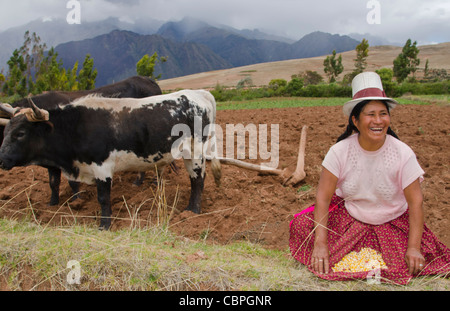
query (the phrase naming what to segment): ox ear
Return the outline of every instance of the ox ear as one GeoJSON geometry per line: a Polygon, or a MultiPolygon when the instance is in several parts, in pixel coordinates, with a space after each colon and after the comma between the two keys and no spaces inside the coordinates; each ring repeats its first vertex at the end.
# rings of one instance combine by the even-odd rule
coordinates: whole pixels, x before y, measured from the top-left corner
{"type": "Polygon", "coordinates": [[[14,115],[16,111],[11,105],[4,103],[0,103],[0,115],[5,117],[12,118],[14,115]]]}

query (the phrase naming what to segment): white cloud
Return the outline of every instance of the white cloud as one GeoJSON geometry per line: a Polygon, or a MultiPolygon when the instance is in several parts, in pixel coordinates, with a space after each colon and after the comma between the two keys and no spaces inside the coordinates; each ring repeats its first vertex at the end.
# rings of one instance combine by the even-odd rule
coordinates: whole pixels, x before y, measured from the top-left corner
{"type": "MultiPolygon", "coordinates": [[[[338,34],[359,33],[369,33],[396,42],[405,42],[409,37],[419,42],[450,41],[450,2],[446,0],[430,0],[426,1],[416,0],[377,0],[381,8],[381,25],[369,25],[366,18],[369,11],[367,7],[368,0],[348,0],[344,1],[326,0],[220,0],[130,0],[80,0],[82,21],[97,21],[112,16],[128,21],[135,19],[179,20],[186,16],[220,24],[224,24],[237,28],[261,29],[288,36],[294,39],[299,39],[304,35],[317,30],[338,34]]],[[[65,0],[42,0],[38,1],[22,0],[12,2],[8,0],[0,0],[1,7],[0,16],[0,30],[20,25],[32,20],[47,18],[64,18],[68,12],[65,0]]]]}

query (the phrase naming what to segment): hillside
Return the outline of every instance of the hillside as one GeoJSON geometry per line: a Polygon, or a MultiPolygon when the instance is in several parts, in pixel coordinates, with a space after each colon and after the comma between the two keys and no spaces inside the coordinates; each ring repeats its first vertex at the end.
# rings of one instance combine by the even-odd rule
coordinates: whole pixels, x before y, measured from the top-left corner
{"type": "Polygon", "coordinates": [[[204,24],[194,27],[178,23],[169,23],[162,26],[157,35],[142,35],[129,31],[117,30],[89,39],[78,41],[73,41],[58,45],[55,49],[62,60],[66,69],[70,69],[77,60],[81,65],[87,53],[93,57],[95,66],[99,73],[96,82],[96,86],[101,86],[135,74],[136,63],[146,54],[151,55],[156,52],[160,56],[167,57],[168,61],[162,65],[156,65],[155,70],[156,75],[161,74],[163,78],[171,78],[208,71],[224,69],[260,63],[277,61],[329,54],[334,50],[340,52],[354,49],[359,42],[349,37],[319,32],[314,32],[291,44],[273,40],[248,38],[235,32],[210,26],[204,24]]]}
{"type": "Polygon", "coordinates": [[[164,56],[169,59],[164,65],[155,67],[156,75],[160,74],[166,79],[202,72],[237,67],[254,64],[325,55],[335,50],[339,52],[353,50],[359,42],[349,36],[317,32],[306,35],[298,41],[268,34],[256,29],[252,30],[246,29],[240,30],[224,25],[213,25],[191,18],[185,18],[179,21],[162,22],[157,20],[139,21],[133,24],[110,18],[102,21],[86,23],[79,25],[69,25],[62,20],[37,20],[22,26],[9,29],[0,33],[0,42],[6,43],[0,55],[0,68],[5,65],[13,50],[22,45],[25,31],[36,32],[41,38],[41,42],[46,43],[48,48],[54,46],[66,69],[70,70],[77,60],[80,66],[87,53],[94,57],[94,64],[98,71],[96,86],[101,86],[135,74],[136,63],[146,54],[157,52],[159,56],[164,56]]]}
{"type": "Polygon", "coordinates": [[[232,66],[205,46],[189,42],[183,43],[175,42],[164,38],[158,35],[141,35],[128,31],[116,30],[108,34],[89,39],[58,45],[55,49],[63,60],[66,67],[71,68],[78,59],[80,67],[86,54],[90,54],[94,60],[94,64],[98,71],[98,75],[96,81],[96,86],[100,86],[117,81],[136,74],[136,63],[146,54],[152,55],[155,51],[160,56],[164,56],[168,58],[161,68],[158,64],[155,68],[156,74],[162,73],[164,77],[174,77],[189,74],[218,69],[230,68],[232,66]]]}
{"type": "Polygon", "coordinates": [[[14,50],[19,48],[24,43],[24,34],[27,30],[40,36],[42,42],[46,44],[48,48],[64,43],[72,41],[78,41],[95,37],[100,35],[109,33],[114,30],[127,30],[142,34],[151,34],[155,33],[163,23],[163,22],[149,18],[145,20],[138,20],[133,24],[123,22],[116,18],[111,17],[104,20],[91,22],[84,22],[80,24],[75,24],[69,25],[65,19],[60,19],[46,20],[38,19],[23,25],[16,27],[10,28],[0,32],[0,41],[2,44],[2,48],[0,51],[0,69],[6,67],[7,60],[10,58],[14,50]]]}
{"type": "Polygon", "coordinates": [[[193,19],[186,18],[178,22],[169,22],[160,27],[157,33],[163,37],[169,39],[179,42],[192,42],[205,45],[207,46],[218,55],[230,63],[234,67],[259,63],[317,56],[328,54],[335,50],[338,52],[353,50],[359,42],[351,37],[332,34],[317,31],[306,35],[296,42],[287,42],[281,39],[263,35],[255,31],[238,31],[234,29],[212,26],[203,22],[193,19]]]}
{"type": "MultiPolygon", "coordinates": [[[[316,71],[324,77],[323,62],[326,56],[316,57],[265,63],[207,72],[177,78],[160,80],[159,84],[163,90],[171,90],[181,88],[212,88],[219,84],[225,86],[236,86],[239,81],[246,76],[250,76],[254,85],[259,86],[268,84],[272,79],[281,78],[289,81],[292,75],[308,70],[316,71]]],[[[420,69],[425,66],[426,59],[429,59],[429,68],[441,68],[450,70],[450,42],[440,44],[420,46],[419,58],[421,59],[420,69]]],[[[375,70],[386,67],[392,68],[394,60],[401,51],[402,47],[390,46],[377,46],[370,47],[367,70],[375,70]]],[[[354,67],[355,50],[341,53],[343,58],[344,72],[337,78],[340,79],[347,73],[351,72],[354,67]]]]}

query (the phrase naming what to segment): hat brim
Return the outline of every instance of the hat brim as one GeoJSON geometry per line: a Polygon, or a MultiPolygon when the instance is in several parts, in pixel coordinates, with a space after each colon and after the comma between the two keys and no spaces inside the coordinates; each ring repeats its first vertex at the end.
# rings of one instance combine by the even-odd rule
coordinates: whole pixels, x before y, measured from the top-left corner
{"type": "Polygon", "coordinates": [[[344,115],[349,116],[350,116],[351,113],[354,107],[359,103],[363,101],[370,100],[375,100],[384,101],[388,104],[390,109],[392,109],[396,107],[399,103],[395,100],[391,98],[383,97],[364,97],[366,98],[362,98],[354,99],[349,101],[344,104],[343,109],[344,115]]]}

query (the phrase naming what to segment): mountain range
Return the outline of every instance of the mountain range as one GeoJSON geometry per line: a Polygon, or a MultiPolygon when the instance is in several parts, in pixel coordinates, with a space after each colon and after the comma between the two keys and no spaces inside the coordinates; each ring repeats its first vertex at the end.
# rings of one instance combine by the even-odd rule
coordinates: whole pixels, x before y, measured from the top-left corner
{"type": "MultiPolygon", "coordinates": [[[[347,36],[320,32],[314,32],[305,36],[298,41],[264,33],[258,30],[238,30],[224,25],[211,25],[201,21],[189,18],[176,22],[165,22],[150,20],[130,24],[113,18],[101,22],[70,25],[60,20],[45,22],[38,21],[0,33],[0,42],[5,43],[3,53],[9,49],[19,48],[23,42],[16,38],[22,38],[26,30],[37,33],[48,47],[54,46],[65,67],[71,69],[76,60],[81,66],[86,54],[90,54],[98,71],[96,86],[101,86],[136,74],[136,63],[146,54],[151,55],[155,52],[167,58],[166,62],[155,67],[155,74],[161,74],[163,79],[172,78],[207,71],[218,70],[259,63],[319,56],[330,54],[335,49],[337,53],[353,50],[360,41],[347,36]],[[15,47],[7,47],[8,43],[15,47]]],[[[12,52],[6,55],[0,54],[0,64],[5,64],[12,52]]]]}

